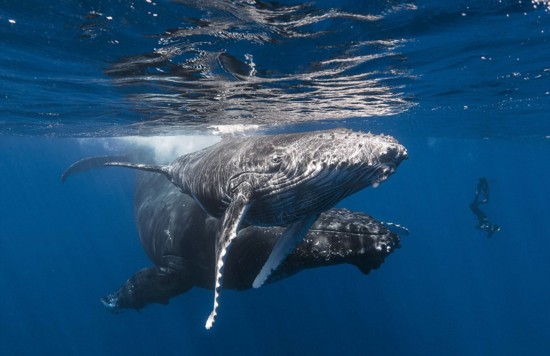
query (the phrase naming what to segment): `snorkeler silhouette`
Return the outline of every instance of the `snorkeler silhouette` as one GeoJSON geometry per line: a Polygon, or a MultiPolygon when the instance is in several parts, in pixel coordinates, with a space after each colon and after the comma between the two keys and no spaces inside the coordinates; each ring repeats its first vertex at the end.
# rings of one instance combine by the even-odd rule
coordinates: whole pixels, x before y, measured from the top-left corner
{"type": "Polygon", "coordinates": [[[486,178],[479,178],[478,184],[476,188],[476,193],[475,197],[473,201],[470,205],[470,208],[476,216],[478,220],[478,224],[476,226],[477,229],[483,230],[488,232],[487,238],[489,238],[496,232],[500,230],[499,226],[490,222],[487,218],[486,214],[479,208],[479,205],[488,203],[489,199],[489,187],[488,182],[486,178]]]}

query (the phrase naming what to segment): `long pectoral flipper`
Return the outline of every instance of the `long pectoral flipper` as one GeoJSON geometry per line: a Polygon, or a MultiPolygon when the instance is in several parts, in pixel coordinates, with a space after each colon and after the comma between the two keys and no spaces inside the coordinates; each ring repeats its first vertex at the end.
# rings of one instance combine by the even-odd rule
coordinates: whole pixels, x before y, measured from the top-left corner
{"type": "Polygon", "coordinates": [[[253,287],[258,288],[262,286],[274,270],[283,262],[286,257],[294,248],[299,242],[301,242],[306,235],[309,229],[317,219],[318,215],[314,214],[313,215],[309,215],[298,221],[288,226],[276,243],[272,251],[267,260],[253,282],[253,287]]]}
{"type": "Polygon", "coordinates": [[[239,188],[225,212],[222,221],[222,226],[218,236],[216,250],[216,267],[214,295],[214,302],[212,311],[205,325],[206,329],[210,329],[215,321],[215,318],[217,314],[218,300],[221,291],[223,280],[223,271],[226,258],[231,242],[237,237],[237,233],[240,225],[250,206],[251,189],[248,184],[242,184],[239,188]]]}

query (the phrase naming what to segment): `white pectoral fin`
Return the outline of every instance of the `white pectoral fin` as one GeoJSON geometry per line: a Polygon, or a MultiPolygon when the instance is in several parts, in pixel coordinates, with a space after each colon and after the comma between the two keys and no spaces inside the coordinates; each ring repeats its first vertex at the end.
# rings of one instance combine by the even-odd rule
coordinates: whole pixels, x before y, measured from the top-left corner
{"type": "Polygon", "coordinates": [[[317,218],[317,215],[309,215],[302,219],[288,226],[281,236],[278,239],[272,251],[267,260],[253,282],[253,287],[258,288],[262,286],[272,273],[284,260],[287,256],[306,235],[309,229],[313,224],[317,218]]]}
{"type": "Polygon", "coordinates": [[[214,303],[212,311],[205,325],[206,329],[210,329],[214,323],[217,314],[218,300],[222,288],[223,278],[223,273],[224,265],[228,251],[232,241],[236,238],[239,227],[250,206],[250,196],[249,192],[243,189],[233,198],[223,217],[221,229],[218,235],[216,250],[216,266],[214,296],[214,303]]]}

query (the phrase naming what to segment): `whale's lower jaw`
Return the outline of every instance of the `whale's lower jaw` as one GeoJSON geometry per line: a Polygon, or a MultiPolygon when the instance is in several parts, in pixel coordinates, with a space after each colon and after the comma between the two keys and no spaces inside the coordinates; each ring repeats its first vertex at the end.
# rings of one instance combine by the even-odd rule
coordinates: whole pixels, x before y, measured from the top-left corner
{"type": "Polygon", "coordinates": [[[249,211],[246,220],[247,224],[259,226],[277,226],[286,225],[307,215],[320,213],[331,208],[343,199],[368,186],[378,187],[381,182],[386,180],[395,170],[392,166],[380,165],[363,171],[349,172],[329,172],[288,187],[276,189],[272,192],[256,198],[249,211]]]}

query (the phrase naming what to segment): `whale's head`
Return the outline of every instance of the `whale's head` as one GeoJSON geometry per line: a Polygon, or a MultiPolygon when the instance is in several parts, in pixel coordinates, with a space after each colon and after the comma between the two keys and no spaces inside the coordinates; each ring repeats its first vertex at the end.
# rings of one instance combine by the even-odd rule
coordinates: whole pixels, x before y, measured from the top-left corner
{"type": "Polygon", "coordinates": [[[273,164],[277,166],[277,171],[266,183],[265,191],[269,194],[280,194],[287,191],[298,199],[306,200],[313,204],[325,205],[320,209],[327,209],[327,204],[331,206],[343,198],[361,189],[371,185],[376,187],[393,173],[402,161],[407,158],[407,149],[391,136],[352,131],[345,129],[332,130],[280,135],[272,143],[275,148],[270,158],[273,164]]]}
{"type": "Polygon", "coordinates": [[[372,270],[378,268],[390,254],[400,247],[400,236],[387,228],[385,224],[361,212],[356,212],[345,209],[331,209],[321,214],[293,255],[300,256],[303,264],[314,267],[332,264],[346,263],[356,266],[363,274],[367,274],[372,270]]]}
{"type": "MultiPolygon", "coordinates": [[[[400,236],[386,228],[383,223],[363,213],[351,211],[344,209],[330,209],[321,214],[302,240],[265,282],[271,283],[285,278],[306,269],[341,264],[349,264],[357,267],[363,274],[367,274],[382,265],[387,257],[400,248],[400,236]]],[[[250,288],[254,279],[265,262],[280,236],[284,232],[284,227],[268,227],[248,226],[240,231],[228,256],[225,281],[225,285],[231,288],[242,289],[250,288]]],[[[214,278],[214,271],[211,271],[212,278],[214,278]]]]}

